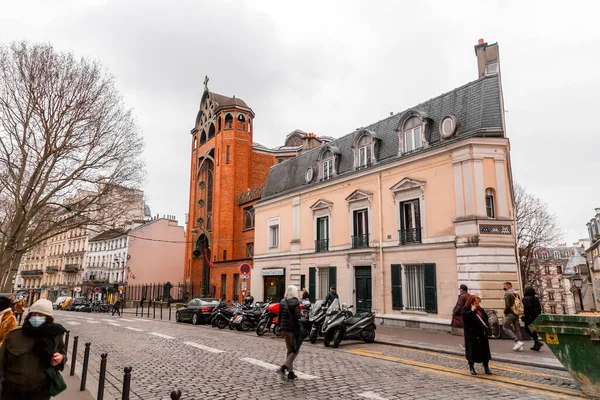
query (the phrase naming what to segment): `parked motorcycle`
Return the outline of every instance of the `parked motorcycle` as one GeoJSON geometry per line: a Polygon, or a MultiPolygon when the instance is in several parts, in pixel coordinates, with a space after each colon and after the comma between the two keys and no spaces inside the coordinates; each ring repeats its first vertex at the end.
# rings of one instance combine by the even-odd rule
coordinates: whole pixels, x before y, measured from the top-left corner
{"type": "Polygon", "coordinates": [[[363,340],[366,343],[372,343],[375,339],[375,314],[371,312],[359,313],[354,316],[350,310],[353,306],[342,308],[340,306],[339,299],[335,299],[328,308],[322,330],[324,337],[324,343],[325,347],[329,347],[332,341],[334,349],[338,347],[342,340],[347,339],[363,340]]]}
{"type": "Polygon", "coordinates": [[[278,317],[280,305],[280,303],[274,303],[268,305],[264,310],[258,325],[257,324],[256,332],[258,336],[262,336],[268,331],[272,331],[275,336],[281,336],[281,329],[279,325],[278,317]]]}
{"type": "Polygon", "coordinates": [[[318,336],[323,336],[322,331],[323,322],[325,321],[326,314],[328,308],[324,300],[318,300],[312,307],[309,313],[309,316],[306,325],[306,329],[309,333],[309,339],[312,344],[316,343],[318,336]]]}
{"type": "Polygon", "coordinates": [[[230,329],[236,328],[241,331],[247,331],[255,328],[258,324],[260,320],[263,311],[260,305],[256,305],[250,309],[245,309],[241,307],[235,312],[234,316],[230,322],[230,329]]]}

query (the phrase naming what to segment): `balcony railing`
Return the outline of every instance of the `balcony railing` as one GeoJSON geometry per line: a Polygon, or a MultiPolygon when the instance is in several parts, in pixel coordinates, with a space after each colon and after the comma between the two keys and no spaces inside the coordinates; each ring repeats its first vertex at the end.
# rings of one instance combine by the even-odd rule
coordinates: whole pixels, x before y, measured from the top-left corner
{"type": "Polygon", "coordinates": [[[60,269],[60,267],[58,266],[50,266],[46,267],[46,273],[55,273],[59,271],[60,269]]]}
{"type": "Polygon", "coordinates": [[[265,185],[250,189],[249,190],[245,192],[238,194],[238,205],[241,205],[260,198],[262,194],[264,186],[265,185]]]}
{"type": "Polygon", "coordinates": [[[43,270],[39,269],[34,269],[36,270],[25,270],[21,271],[21,276],[36,276],[43,275],[43,270]]]}
{"type": "Polygon", "coordinates": [[[352,247],[355,248],[369,247],[369,234],[364,234],[362,235],[358,235],[352,236],[352,247]]]}
{"type": "Polygon", "coordinates": [[[66,264],[64,268],[64,271],[68,273],[74,273],[79,272],[80,268],[80,265],[78,264],[66,264]]]}
{"type": "Polygon", "coordinates": [[[420,228],[417,228],[413,229],[409,229],[399,230],[399,236],[400,244],[403,245],[411,243],[421,243],[421,230],[420,228]]]}
{"type": "Polygon", "coordinates": [[[320,240],[315,240],[315,251],[318,252],[328,251],[329,249],[328,247],[329,243],[329,239],[322,239],[320,240]]]}

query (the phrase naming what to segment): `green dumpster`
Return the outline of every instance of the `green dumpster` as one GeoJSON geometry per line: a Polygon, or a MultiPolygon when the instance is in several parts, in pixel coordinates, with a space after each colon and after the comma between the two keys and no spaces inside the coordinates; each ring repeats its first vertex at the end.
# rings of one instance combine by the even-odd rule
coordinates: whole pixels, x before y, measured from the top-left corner
{"type": "Polygon", "coordinates": [[[577,382],[586,395],[595,398],[600,398],[600,312],[585,312],[574,315],[540,315],[533,324],[536,330],[557,358],[577,382]]]}

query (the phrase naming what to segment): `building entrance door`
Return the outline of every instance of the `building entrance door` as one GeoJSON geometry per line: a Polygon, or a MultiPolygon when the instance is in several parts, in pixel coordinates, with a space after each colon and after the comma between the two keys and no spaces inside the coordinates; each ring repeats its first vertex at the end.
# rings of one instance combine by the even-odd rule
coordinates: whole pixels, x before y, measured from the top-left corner
{"type": "Polygon", "coordinates": [[[372,305],[372,284],[371,267],[355,267],[356,308],[356,313],[366,312],[370,312],[372,305]]]}

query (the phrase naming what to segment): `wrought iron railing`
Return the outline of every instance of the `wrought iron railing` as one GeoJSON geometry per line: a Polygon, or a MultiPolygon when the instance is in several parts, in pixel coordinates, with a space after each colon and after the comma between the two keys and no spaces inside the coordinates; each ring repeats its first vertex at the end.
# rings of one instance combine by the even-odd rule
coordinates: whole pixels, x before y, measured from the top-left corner
{"type": "Polygon", "coordinates": [[[66,264],[64,268],[64,271],[68,273],[71,272],[78,272],[80,268],[80,265],[78,264],[66,264]]]}
{"type": "Polygon", "coordinates": [[[43,275],[43,270],[39,269],[34,269],[36,270],[25,270],[21,271],[21,276],[30,276],[43,275]]]}
{"type": "Polygon", "coordinates": [[[60,267],[58,266],[49,266],[47,267],[46,268],[46,272],[49,273],[54,273],[59,271],[60,269],[60,267]]]}
{"type": "Polygon", "coordinates": [[[352,236],[352,247],[355,248],[369,247],[369,234],[364,234],[362,235],[356,235],[352,236]]]}
{"type": "Polygon", "coordinates": [[[318,252],[328,251],[329,249],[329,239],[322,239],[320,240],[315,240],[315,251],[318,252]]]}
{"type": "Polygon", "coordinates": [[[238,205],[241,205],[254,200],[259,199],[262,195],[264,185],[255,188],[249,189],[245,192],[238,194],[238,205]]]}
{"type": "Polygon", "coordinates": [[[410,243],[421,243],[421,230],[420,228],[417,228],[413,229],[407,229],[399,230],[399,236],[400,244],[403,245],[410,243]]]}

